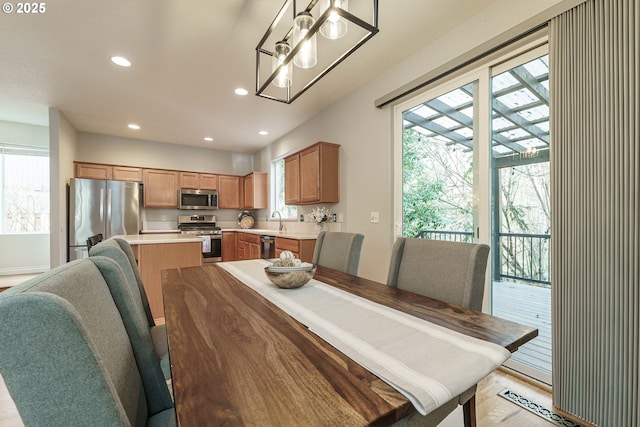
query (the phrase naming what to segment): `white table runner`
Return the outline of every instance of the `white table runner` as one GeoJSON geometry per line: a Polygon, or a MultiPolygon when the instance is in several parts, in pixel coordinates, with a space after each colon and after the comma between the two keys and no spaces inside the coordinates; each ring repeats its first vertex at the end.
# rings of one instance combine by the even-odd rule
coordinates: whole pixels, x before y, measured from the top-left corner
{"type": "Polygon", "coordinates": [[[323,339],[393,387],[408,398],[420,414],[425,415],[468,389],[497,368],[510,357],[510,352],[501,346],[471,337],[343,291],[314,279],[299,289],[281,289],[272,284],[265,275],[264,267],[270,264],[262,259],[248,261],[226,262],[217,264],[301,323],[323,339]]]}

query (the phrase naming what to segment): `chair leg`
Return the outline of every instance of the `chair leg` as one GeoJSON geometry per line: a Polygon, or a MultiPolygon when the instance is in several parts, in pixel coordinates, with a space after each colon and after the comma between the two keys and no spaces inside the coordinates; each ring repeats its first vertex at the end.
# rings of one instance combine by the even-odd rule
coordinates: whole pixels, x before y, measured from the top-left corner
{"type": "Polygon", "coordinates": [[[475,398],[475,394],[466,402],[465,402],[463,406],[464,424],[465,427],[476,427],[476,411],[475,398]]]}

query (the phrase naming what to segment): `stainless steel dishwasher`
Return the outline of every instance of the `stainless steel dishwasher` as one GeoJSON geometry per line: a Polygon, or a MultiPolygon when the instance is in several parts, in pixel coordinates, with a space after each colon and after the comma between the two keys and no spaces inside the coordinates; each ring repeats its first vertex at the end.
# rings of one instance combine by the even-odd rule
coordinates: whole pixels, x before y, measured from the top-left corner
{"type": "Polygon", "coordinates": [[[261,253],[261,258],[266,259],[271,259],[275,258],[275,237],[267,235],[260,235],[261,253]]]}

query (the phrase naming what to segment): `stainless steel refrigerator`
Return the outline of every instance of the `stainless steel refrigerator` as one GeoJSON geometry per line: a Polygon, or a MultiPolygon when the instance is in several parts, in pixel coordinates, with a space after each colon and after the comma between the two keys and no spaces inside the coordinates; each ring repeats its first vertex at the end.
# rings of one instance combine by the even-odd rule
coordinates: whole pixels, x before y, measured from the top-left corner
{"type": "Polygon", "coordinates": [[[88,257],[87,240],[91,235],[102,234],[105,239],[118,235],[138,234],[140,221],[140,184],[135,182],[98,180],[90,179],[71,179],[68,188],[68,261],[88,257]]]}

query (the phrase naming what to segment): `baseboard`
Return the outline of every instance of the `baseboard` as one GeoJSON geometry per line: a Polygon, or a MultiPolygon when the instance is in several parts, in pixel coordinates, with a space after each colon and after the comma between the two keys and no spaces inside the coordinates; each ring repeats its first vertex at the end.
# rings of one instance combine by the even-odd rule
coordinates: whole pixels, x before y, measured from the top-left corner
{"type": "Polygon", "coordinates": [[[29,274],[39,274],[50,270],[50,265],[43,265],[41,266],[28,266],[24,267],[4,268],[0,268],[0,276],[18,275],[29,274]]]}

